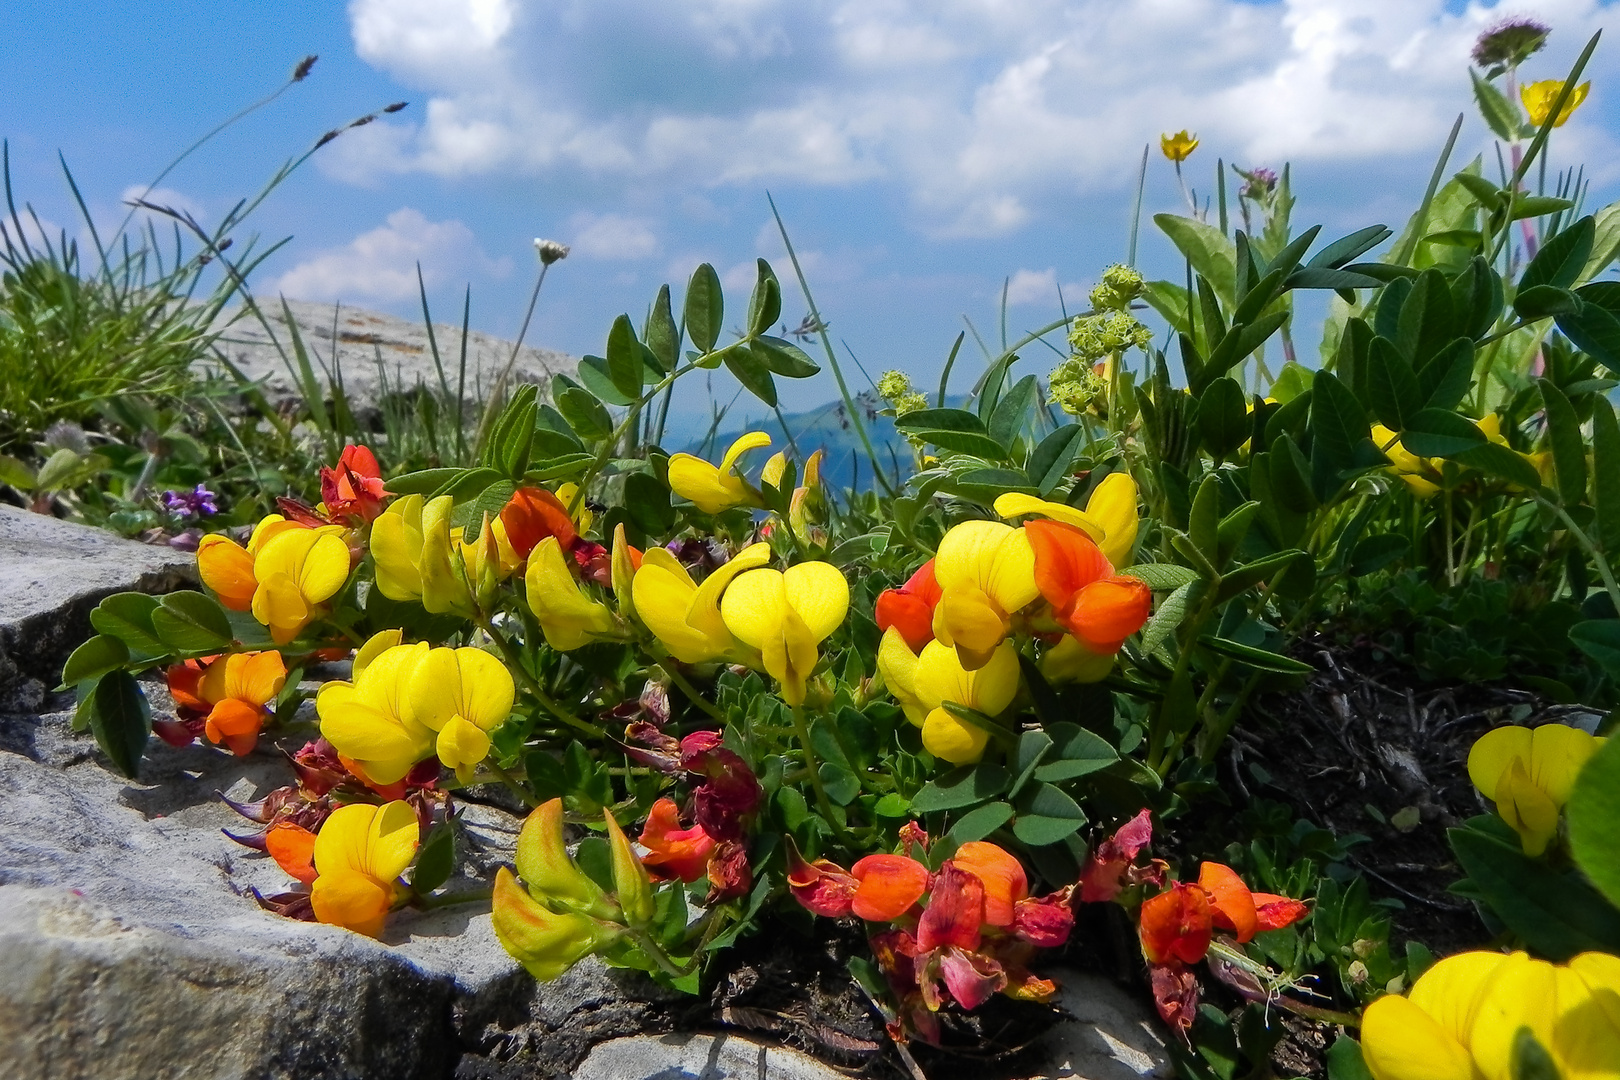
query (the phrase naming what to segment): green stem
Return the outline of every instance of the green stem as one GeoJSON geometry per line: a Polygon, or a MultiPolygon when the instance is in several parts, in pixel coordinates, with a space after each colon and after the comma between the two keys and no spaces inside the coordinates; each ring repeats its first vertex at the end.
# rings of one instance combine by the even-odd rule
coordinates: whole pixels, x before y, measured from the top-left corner
{"type": "Polygon", "coordinates": [[[808,726],[802,705],[796,705],[791,708],[795,733],[803,750],[806,765],[820,812],[832,827],[838,828],[837,821],[831,809],[832,805],[819,772],[819,765],[812,747],[808,726]]]}
{"type": "Polygon", "coordinates": [[[666,660],[660,663],[660,667],[668,674],[673,684],[679,687],[689,700],[717,721],[723,724],[727,717],[711,702],[707,700],[685,676],[674,665],[671,661],[666,660]]]}
{"type": "Polygon", "coordinates": [[[525,667],[515,647],[504,635],[497,631],[486,617],[480,617],[477,624],[492,640],[518,678],[542,706],[555,717],[571,727],[594,738],[600,739],[605,737],[605,732],[599,727],[573,715],[551,697],[525,667]]]}
{"type": "Polygon", "coordinates": [[[481,763],[491,771],[527,808],[531,810],[538,806],[538,802],[530,792],[517,782],[515,778],[497,763],[492,754],[481,763]]]}
{"type": "Polygon", "coordinates": [[[492,889],[479,889],[454,893],[435,897],[418,894],[412,902],[413,906],[425,910],[432,910],[464,904],[488,902],[492,899],[492,889]]]}
{"type": "Polygon", "coordinates": [[[1593,559],[1607,591],[1616,609],[1620,611],[1620,587],[1604,554],[1574,520],[1563,507],[1551,502],[1537,492],[1531,494],[1538,504],[1556,514],[1571,534],[1593,559]]]}
{"type": "Polygon", "coordinates": [[[579,483],[567,509],[571,517],[576,512],[586,493],[615,449],[622,441],[626,433],[632,430],[638,419],[641,409],[659,394],[670,388],[679,377],[691,371],[716,353],[709,353],[704,356],[676,368],[631,406],[624,419],[603,443],[591,465],[579,483]]]}

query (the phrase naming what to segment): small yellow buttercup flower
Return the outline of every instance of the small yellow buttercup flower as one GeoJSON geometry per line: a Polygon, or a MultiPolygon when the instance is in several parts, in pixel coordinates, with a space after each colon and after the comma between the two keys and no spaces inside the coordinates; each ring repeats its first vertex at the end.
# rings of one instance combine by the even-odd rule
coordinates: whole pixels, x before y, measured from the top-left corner
{"type": "Polygon", "coordinates": [[[1186,160],[1200,143],[1197,136],[1184,129],[1174,135],[1165,134],[1161,135],[1161,150],[1167,159],[1178,164],[1186,160]]]}
{"type": "Polygon", "coordinates": [[[999,522],[978,520],[962,522],[952,527],[941,540],[934,563],[934,574],[942,596],[933,613],[933,633],[940,642],[956,648],[963,666],[970,671],[983,666],[1012,630],[1011,616],[1040,596],[1034,577],[1034,553],[1024,531],[999,522]]]}
{"type": "Polygon", "coordinates": [[[720,610],[721,595],[739,574],[765,565],[770,559],[770,545],[761,542],[744,549],[698,584],[693,581],[688,571],[668,550],[658,546],[648,550],[639,569],[635,570],[631,590],[636,616],[673,656],[684,663],[703,663],[735,655],[742,647],[726,624],[720,610]]]}
{"type": "MultiPolygon", "coordinates": [[[[1545,124],[1558,97],[1563,91],[1565,84],[1562,80],[1553,79],[1523,84],[1520,90],[1520,95],[1529,117],[1532,126],[1538,128],[1545,124]]],[[[1562,127],[1585,99],[1589,91],[1590,82],[1585,82],[1574,88],[1553,123],[1554,127],[1562,127]]]]}
{"type": "Polygon", "coordinates": [[[383,786],[401,781],[413,766],[434,753],[435,732],[409,716],[405,706],[405,694],[410,678],[429,651],[428,643],[400,644],[399,630],[379,632],[355,656],[353,682],[329,681],[322,686],[315,700],[322,735],[341,755],[357,763],[369,781],[383,786]]]}
{"type": "Polygon", "coordinates": [[[889,689],[901,704],[909,720],[921,728],[924,747],[936,757],[954,764],[969,764],[982,758],[990,733],[944,708],[947,702],[970,708],[993,717],[1007,708],[1017,693],[1020,677],[1018,653],[1010,641],[996,647],[987,662],[975,670],[965,670],[954,650],[937,641],[928,643],[919,656],[913,657],[896,629],[889,628],[879,652],[879,665],[889,689]]]}
{"type": "MultiPolygon", "coordinates": [[[[617,626],[612,613],[606,605],[590,596],[576,579],[556,537],[545,537],[530,555],[525,580],[528,603],[540,624],[548,645],[559,651],[572,651],[591,641],[614,636],[617,626]]],[[[616,536],[622,539],[622,525],[616,536]]]]}
{"type": "Polygon", "coordinates": [[[1532,729],[1521,726],[1500,727],[1485,734],[1471,748],[1467,763],[1470,779],[1484,796],[1494,802],[1501,817],[1519,833],[1525,853],[1533,857],[1543,854],[1558,831],[1559,815],[1583,767],[1606,740],[1564,724],[1552,723],[1532,729]]]}
{"type": "Polygon", "coordinates": [[[471,777],[473,767],[487,756],[491,745],[488,733],[506,720],[514,704],[515,688],[511,673],[499,659],[479,649],[467,648],[433,648],[419,658],[404,690],[404,713],[411,721],[436,733],[435,749],[443,764],[455,770],[464,783],[471,777]]]}

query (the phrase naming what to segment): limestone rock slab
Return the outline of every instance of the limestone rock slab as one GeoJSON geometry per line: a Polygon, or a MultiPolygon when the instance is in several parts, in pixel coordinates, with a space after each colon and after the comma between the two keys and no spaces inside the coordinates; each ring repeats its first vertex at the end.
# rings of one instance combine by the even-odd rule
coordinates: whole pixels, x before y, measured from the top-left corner
{"type": "Polygon", "coordinates": [[[92,633],[88,614],[105,596],[121,591],[166,592],[196,584],[194,554],[126,540],[108,532],[0,504],[0,691],[30,679],[54,685],[66,656],[92,633]]]}
{"type": "Polygon", "coordinates": [[[572,1074],[572,1080],[798,1080],[842,1080],[845,1074],[796,1050],[762,1044],[749,1039],[727,1035],[688,1034],[618,1038],[598,1044],[572,1074]]]}

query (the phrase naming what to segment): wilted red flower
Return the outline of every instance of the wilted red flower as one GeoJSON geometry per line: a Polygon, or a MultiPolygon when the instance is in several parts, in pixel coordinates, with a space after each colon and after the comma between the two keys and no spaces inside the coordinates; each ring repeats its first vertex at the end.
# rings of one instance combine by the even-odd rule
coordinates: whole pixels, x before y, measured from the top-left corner
{"type": "Polygon", "coordinates": [[[718,732],[704,731],[688,735],[681,742],[681,766],[707,779],[693,791],[693,810],[696,821],[711,836],[720,841],[741,839],[744,831],[744,819],[756,810],[764,794],[750,767],[737,754],[721,745],[721,737],[718,732]]]}
{"type": "Polygon", "coordinates": [[[711,886],[710,891],[705,899],[705,907],[711,907],[717,903],[746,894],[752,886],[753,878],[746,845],[736,839],[719,844],[709,859],[707,873],[711,886]]]}
{"type": "Polygon", "coordinates": [[[979,878],[947,861],[935,877],[929,901],[919,921],[917,936],[919,948],[925,951],[947,946],[973,950],[979,946],[983,921],[985,889],[979,878]]]}
{"type": "Polygon", "coordinates": [[[1150,971],[1151,986],[1156,1009],[1169,1027],[1179,1035],[1184,1043],[1188,1043],[1188,1034],[1196,1018],[1199,999],[1199,986],[1195,975],[1187,967],[1156,965],[1150,971]]]}
{"type": "Polygon", "coordinates": [[[1066,943],[1073,929],[1074,917],[1070,901],[1072,893],[1072,886],[1039,898],[1024,898],[1014,905],[1013,928],[1016,936],[1036,946],[1054,948],[1066,943]]]}
{"type": "Polygon", "coordinates": [[[806,862],[790,836],[786,838],[789,890],[798,902],[814,914],[838,919],[851,913],[853,898],[860,884],[848,871],[825,859],[817,859],[812,862],[806,862]]]}
{"type": "Polygon", "coordinates": [[[386,492],[379,465],[373,453],[365,445],[350,445],[344,447],[336,468],[322,467],[320,474],[322,498],[329,518],[370,522],[380,515],[386,492]]]}
{"type": "Polygon", "coordinates": [[[895,626],[913,652],[919,652],[934,637],[932,627],[934,610],[941,598],[942,591],[934,576],[934,562],[931,558],[911,576],[901,588],[884,590],[876,600],[875,617],[880,632],[895,626]]]}
{"type": "Polygon", "coordinates": [[[705,874],[716,842],[700,825],[687,829],[680,828],[677,806],[672,799],[662,798],[653,803],[639,841],[649,852],[640,860],[654,875],[664,879],[675,878],[689,884],[705,874]]]}
{"type": "Polygon", "coordinates": [[[1104,902],[1114,899],[1124,886],[1123,878],[1140,852],[1148,846],[1152,836],[1151,812],[1145,808],[1094,849],[1082,872],[1080,882],[1082,902],[1104,902]]]}

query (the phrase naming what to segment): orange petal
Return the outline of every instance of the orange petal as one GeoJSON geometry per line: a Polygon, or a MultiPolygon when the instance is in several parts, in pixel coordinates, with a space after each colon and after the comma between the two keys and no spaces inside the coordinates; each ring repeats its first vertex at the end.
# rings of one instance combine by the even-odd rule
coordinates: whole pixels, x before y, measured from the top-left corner
{"type": "Polygon", "coordinates": [[[1111,575],[1113,568],[1094,541],[1081,530],[1071,525],[1046,519],[1031,519],[1025,523],[1024,530],[1035,555],[1035,582],[1043,597],[1055,608],[1061,610],[1071,603],[1075,595],[1087,586],[1111,575]]]}
{"type": "Polygon", "coordinates": [[[1143,626],[1151,613],[1152,591],[1145,583],[1133,577],[1113,576],[1088,584],[1075,597],[1071,608],[1065,611],[1060,609],[1060,619],[1071,632],[1095,652],[1102,654],[1111,654],[1119,649],[1124,640],[1143,626]]]}
{"type": "Polygon", "coordinates": [[[215,705],[206,719],[205,732],[210,741],[216,744],[224,743],[240,757],[251,751],[264,721],[264,714],[262,710],[235,698],[226,698],[215,705]]]}
{"type": "Polygon", "coordinates": [[[1291,925],[1309,913],[1310,909],[1308,905],[1299,900],[1267,893],[1253,893],[1253,899],[1257,913],[1258,931],[1267,931],[1280,929],[1291,925]]]}
{"type": "Polygon", "coordinates": [[[1014,904],[1028,896],[1027,876],[1018,860],[995,844],[975,840],[961,846],[950,861],[978,878],[984,887],[984,923],[998,927],[1012,926],[1015,920],[1014,904]]]}
{"type": "Polygon", "coordinates": [[[1258,928],[1258,919],[1254,895],[1237,873],[1225,865],[1212,862],[1204,862],[1201,867],[1198,883],[1210,896],[1214,925],[1234,932],[1241,943],[1252,939],[1258,928]]]}
{"type": "Polygon", "coordinates": [[[213,591],[221,603],[232,610],[250,611],[257,584],[254,574],[254,557],[242,547],[223,535],[212,534],[203,537],[199,542],[197,553],[199,575],[206,586],[213,591]]]}
{"type": "Polygon", "coordinates": [[[313,862],[313,854],[316,837],[314,833],[296,824],[284,821],[273,825],[268,831],[265,838],[266,850],[286,873],[305,884],[313,883],[317,875],[313,862]]]}
{"type": "Polygon", "coordinates": [[[205,671],[204,665],[200,661],[192,659],[169,667],[165,673],[171,695],[177,705],[200,712],[206,713],[212,706],[201,697],[200,683],[205,671]]]}
{"type": "Polygon", "coordinates": [[[1145,957],[1153,964],[1160,965],[1175,961],[1187,964],[1198,963],[1207,953],[1212,934],[1212,911],[1208,893],[1198,886],[1177,882],[1164,892],[1144,902],[1139,913],[1139,933],[1145,957]]]}
{"type": "Polygon", "coordinates": [[[914,653],[919,652],[929,642],[933,640],[933,608],[919,597],[897,589],[888,589],[879,594],[875,607],[875,617],[880,632],[895,626],[914,653]]]}
{"type": "Polygon", "coordinates": [[[927,889],[929,874],[925,866],[904,856],[888,854],[868,855],[855,863],[850,873],[860,883],[852,900],[852,912],[867,921],[886,922],[897,918],[911,908],[927,889]]]}
{"type": "Polygon", "coordinates": [[[568,550],[577,538],[577,532],[564,504],[555,494],[543,488],[525,487],[516,491],[501,512],[500,517],[514,552],[521,558],[526,558],[539,543],[548,536],[556,537],[561,548],[568,550]]]}

